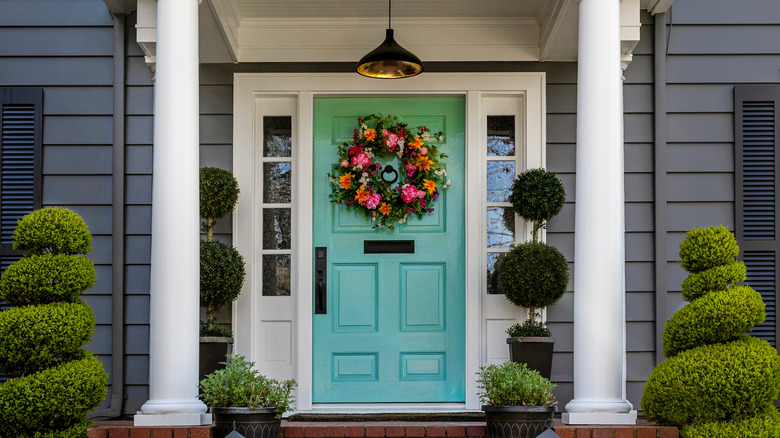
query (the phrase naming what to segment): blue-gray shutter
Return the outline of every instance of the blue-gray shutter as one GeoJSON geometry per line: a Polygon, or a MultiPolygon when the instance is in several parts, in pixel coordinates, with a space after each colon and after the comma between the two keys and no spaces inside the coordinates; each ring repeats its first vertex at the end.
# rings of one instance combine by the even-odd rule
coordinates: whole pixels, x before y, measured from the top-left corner
{"type": "Polygon", "coordinates": [[[770,342],[773,346],[777,346],[778,332],[776,309],[777,260],[778,250],[776,215],[776,195],[779,189],[777,176],[778,158],[776,147],[780,124],[778,113],[780,109],[780,85],[746,85],[735,87],[735,192],[736,196],[735,233],[742,252],[742,257],[747,267],[748,277],[746,283],[761,293],[766,305],[767,320],[753,330],[752,335],[770,342]]]}
{"type": "Polygon", "coordinates": [[[12,235],[18,219],[41,206],[42,154],[42,105],[43,93],[41,88],[0,88],[0,272],[4,271],[6,267],[18,259],[21,253],[12,249],[12,235]]]}

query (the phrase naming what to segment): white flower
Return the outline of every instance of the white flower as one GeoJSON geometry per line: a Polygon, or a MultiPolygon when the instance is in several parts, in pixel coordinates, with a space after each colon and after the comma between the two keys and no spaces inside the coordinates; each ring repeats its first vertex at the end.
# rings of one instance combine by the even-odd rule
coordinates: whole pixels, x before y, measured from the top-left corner
{"type": "Polygon", "coordinates": [[[426,141],[430,141],[430,136],[429,132],[425,131],[421,136],[422,140],[426,141]]]}
{"type": "Polygon", "coordinates": [[[439,142],[443,142],[444,140],[444,139],[443,135],[439,135],[438,138],[439,142]]]}

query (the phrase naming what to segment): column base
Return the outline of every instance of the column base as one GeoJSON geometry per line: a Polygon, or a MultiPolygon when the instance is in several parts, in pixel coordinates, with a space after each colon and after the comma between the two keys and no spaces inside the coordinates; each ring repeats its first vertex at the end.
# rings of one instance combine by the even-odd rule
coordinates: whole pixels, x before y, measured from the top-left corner
{"type": "Polygon", "coordinates": [[[145,426],[149,427],[162,426],[200,426],[212,424],[212,414],[208,413],[184,413],[162,414],[143,414],[140,410],[134,417],[134,426],[145,426]]]}
{"type": "Polygon", "coordinates": [[[562,413],[562,423],[569,425],[583,425],[587,424],[600,425],[635,425],[637,418],[637,410],[632,410],[626,413],[606,412],[586,412],[562,413]]]}

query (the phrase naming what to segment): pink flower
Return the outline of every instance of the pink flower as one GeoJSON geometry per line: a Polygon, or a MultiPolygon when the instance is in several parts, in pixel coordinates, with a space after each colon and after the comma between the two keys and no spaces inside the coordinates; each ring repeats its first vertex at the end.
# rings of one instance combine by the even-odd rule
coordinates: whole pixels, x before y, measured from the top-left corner
{"type": "Polygon", "coordinates": [[[367,157],[365,153],[361,152],[353,157],[351,162],[353,166],[367,166],[371,164],[371,160],[367,157]]]}
{"type": "Polygon", "coordinates": [[[423,199],[426,194],[426,192],[422,190],[418,190],[417,193],[417,197],[423,199]]]}
{"type": "Polygon", "coordinates": [[[428,151],[426,147],[422,147],[420,150],[420,154],[423,155],[429,154],[428,153],[428,151]]]}
{"type": "Polygon", "coordinates": [[[344,160],[340,163],[341,167],[345,167],[349,166],[349,162],[346,160],[344,160]]]}
{"type": "Polygon", "coordinates": [[[392,132],[390,132],[386,134],[387,138],[386,143],[388,147],[393,148],[397,146],[398,140],[398,135],[392,132]]]}
{"type": "Polygon", "coordinates": [[[408,185],[403,187],[401,191],[401,196],[402,200],[406,203],[410,203],[414,201],[417,197],[418,191],[416,187],[412,185],[408,185]]]}
{"type": "Polygon", "coordinates": [[[408,163],[405,165],[405,169],[408,171],[414,171],[416,168],[414,164],[408,163]]]}
{"type": "Polygon", "coordinates": [[[382,199],[380,195],[375,193],[371,193],[366,196],[366,199],[363,204],[365,207],[372,210],[376,208],[379,204],[381,200],[382,199]]]}

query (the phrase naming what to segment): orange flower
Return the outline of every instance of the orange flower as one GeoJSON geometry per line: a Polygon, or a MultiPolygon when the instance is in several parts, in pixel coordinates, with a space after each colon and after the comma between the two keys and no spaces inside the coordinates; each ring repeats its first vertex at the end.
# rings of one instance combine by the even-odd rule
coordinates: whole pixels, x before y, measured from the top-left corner
{"type": "Polygon", "coordinates": [[[365,131],[365,136],[367,141],[373,141],[376,137],[376,131],[374,128],[370,128],[365,131]]]}
{"type": "Polygon", "coordinates": [[[383,215],[387,215],[391,213],[392,209],[387,203],[382,203],[379,208],[379,210],[383,215]]]}
{"type": "Polygon", "coordinates": [[[343,189],[347,189],[351,188],[351,174],[347,173],[342,175],[339,178],[339,182],[341,186],[343,189]]]}
{"type": "Polygon", "coordinates": [[[433,164],[432,160],[427,156],[424,155],[419,157],[417,165],[418,168],[426,170],[430,170],[431,163],[432,164],[433,164]]]}
{"type": "Polygon", "coordinates": [[[420,136],[415,136],[413,141],[411,142],[411,146],[415,148],[416,149],[418,149],[424,144],[419,137],[420,136]]]}
{"type": "Polygon", "coordinates": [[[423,183],[423,187],[427,190],[429,194],[433,194],[433,193],[436,189],[436,184],[433,180],[424,179],[423,183]]]}
{"type": "Polygon", "coordinates": [[[368,194],[365,190],[365,185],[363,185],[357,190],[355,200],[360,203],[362,204],[366,199],[368,194]]]}

